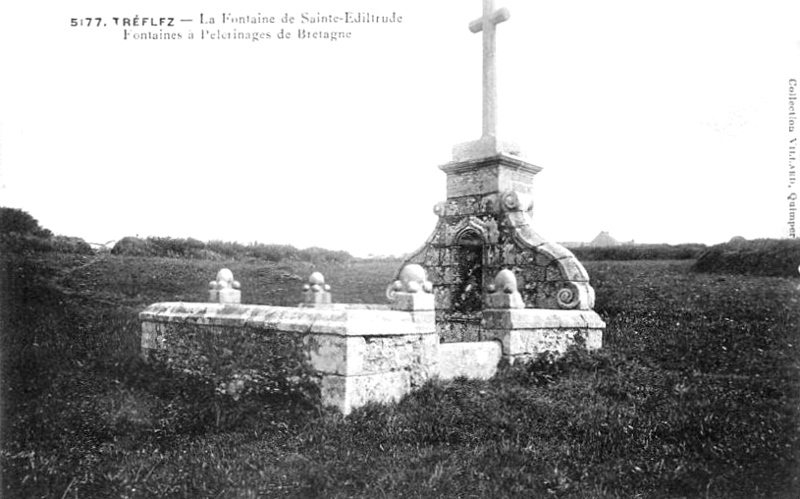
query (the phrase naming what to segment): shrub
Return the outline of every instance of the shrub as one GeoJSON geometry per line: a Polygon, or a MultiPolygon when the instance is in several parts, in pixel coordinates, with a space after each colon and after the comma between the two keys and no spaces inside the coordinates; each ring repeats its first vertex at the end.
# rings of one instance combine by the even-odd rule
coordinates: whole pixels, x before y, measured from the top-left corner
{"type": "Polygon", "coordinates": [[[61,236],[49,237],[41,237],[28,234],[0,234],[0,251],[12,254],[24,255],[35,253],[49,253],[82,254],[89,255],[94,253],[91,247],[82,239],[74,237],[61,236]]]}
{"type": "Polygon", "coordinates": [[[26,212],[17,208],[0,207],[0,235],[14,234],[25,235],[47,238],[52,236],[52,232],[41,227],[36,219],[26,212]]]}
{"type": "Polygon", "coordinates": [[[250,258],[274,262],[289,260],[303,261],[317,264],[326,263],[348,263],[353,257],[345,251],[337,251],[314,247],[299,250],[292,245],[268,244],[254,243],[246,245],[235,242],[211,241],[206,243],[192,238],[149,237],[145,239],[126,237],[116,243],[111,254],[129,256],[147,256],[210,260],[233,259],[232,260],[250,258]]]}
{"type": "Polygon", "coordinates": [[[579,260],[609,260],[613,261],[632,260],[681,260],[697,258],[707,247],[702,244],[682,244],[678,245],[658,244],[650,244],[646,245],[627,245],[603,247],[592,247],[588,246],[569,248],[579,260]]]}
{"type": "Polygon", "coordinates": [[[94,253],[94,252],[90,245],[83,239],[75,237],[62,236],[60,235],[50,239],[50,251],[62,253],[82,254],[89,255],[94,253]]]}
{"type": "Polygon", "coordinates": [[[112,255],[135,256],[151,256],[151,251],[147,241],[139,238],[128,236],[130,237],[125,237],[117,242],[111,250],[112,255]]]}
{"type": "Polygon", "coordinates": [[[38,221],[25,211],[13,208],[0,207],[0,252],[11,254],[18,254],[45,253],[49,252],[75,254],[93,254],[91,247],[82,239],[76,237],[60,236],[53,236],[51,231],[40,226],[38,221]]]}
{"type": "Polygon", "coordinates": [[[800,263],[800,240],[788,239],[759,239],[751,241],[738,240],[712,246],[702,253],[691,269],[698,272],[755,275],[773,277],[797,277],[800,263]]]}
{"type": "Polygon", "coordinates": [[[203,251],[205,248],[205,243],[196,239],[190,238],[186,239],[165,237],[150,237],[147,240],[152,256],[187,258],[197,259],[202,258],[203,251]]]}

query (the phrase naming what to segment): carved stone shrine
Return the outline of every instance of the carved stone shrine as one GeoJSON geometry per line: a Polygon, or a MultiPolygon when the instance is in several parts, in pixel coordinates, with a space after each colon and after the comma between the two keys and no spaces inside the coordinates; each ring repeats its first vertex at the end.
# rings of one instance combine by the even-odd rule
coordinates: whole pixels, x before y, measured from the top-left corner
{"type": "MultiPolygon", "coordinates": [[[[487,301],[488,289],[499,271],[509,270],[515,274],[524,308],[591,311],[594,304],[594,294],[586,270],[570,251],[555,243],[548,242],[533,230],[533,180],[542,168],[530,163],[522,157],[516,144],[497,139],[498,125],[495,50],[496,25],[510,18],[508,9],[494,10],[493,0],[484,0],[483,16],[470,24],[470,31],[483,33],[483,126],[481,139],[454,146],[452,161],[439,167],[446,173],[447,200],[436,205],[435,212],[439,219],[433,232],[424,245],[410,256],[404,264],[415,263],[423,266],[434,287],[437,331],[443,342],[480,341],[493,339],[485,329],[484,310],[491,308],[487,301]]],[[[597,317],[593,322],[599,325],[603,322],[597,317]]]]}

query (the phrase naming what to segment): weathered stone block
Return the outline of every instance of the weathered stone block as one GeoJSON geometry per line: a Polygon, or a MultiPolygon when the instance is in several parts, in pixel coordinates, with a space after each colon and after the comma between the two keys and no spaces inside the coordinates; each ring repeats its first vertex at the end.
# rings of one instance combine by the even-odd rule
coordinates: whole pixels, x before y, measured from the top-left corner
{"type": "Polygon", "coordinates": [[[445,343],[439,344],[434,366],[430,373],[442,379],[451,379],[462,376],[470,378],[487,379],[492,377],[497,371],[498,365],[502,355],[502,347],[499,341],[483,341],[482,342],[460,343],[445,343]]]}
{"type": "Polygon", "coordinates": [[[362,352],[358,352],[362,359],[362,373],[376,373],[400,370],[411,370],[415,364],[419,363],[421,357],[420,352],[421,336],[404,336],[402,337],[372,337],[366,339],[365,348],[362,352]]]}
{"type": "Polygon", "coordinates": [[[449,319],[449,333],[447,336],[447,342],[475,342],[480,340],[481,327],[479,321],[459,315],[458,317],[451,315],[449,319]]]}
{"type": "Polygon", "coordinates": [[[447,175],[447,195],[449,199],[472,195],[482,195],[492,193],[498,191],[497,170],[490,168],[484,168],[465,172],[458,175],[447,175]]]}
{"type": "Polygon", "coordinates": [[[429,238],[428,243],[431,246],[436,247],[440,247],[446,244],[447,241],[446,236],[445,223],[444,218],[440,218],[438,221],[433,233],[429,238]]]}
{"type": "Polygon", "coordinates": [[[498,191],[513,190],[519,193],[530,194],[532,191],[532,187],[533,175],[526,174],[524,173],[506,170],[501,172],[498,184],[498,191]]]}
{"type": "Polygon", "coordinates": [[[485,337],[501,341],[503,348],[503,355],[511,360],[531,358],[546,351],[562,355],[570,345],[579,344],[590,350],[602,348],[602,338],[605,324],[595,312],[587,310],[511,309],[506,311],[495,310],[483,311],[483,326],[485,330],[485,337]]]}
{"type": "Polygon", "coordinates": [[[595,311],[587,310],[568,310],[534,309],[528,308],[524,309],[488,310],[483,311],[483,325],[488,329],[552,329],[556,328],[577,329],[604,329],[606,324],[595,311]]]}
{"type": "Polygon", "coordinates": [[[349,376],[329,375],[323,376],[321,383],[321,395],[323,404],[335,406],[346,415],[356,408],[363,406],[370,402],[385,403],[398,401],[411,390],[411,377],[409,372],[403,371],[395,371],[376,374],[357,376],[349,376]]]}
{"type": "Polygon", "coordinates": [[[434,293],[417,292],[419,293],[397,293],[392,304],[392,310],[411,311],[431,311],[435,309],[434,298],[434,293]]]}
{"type": "Polygon", "coordinates": [[[440,254],[441,250],[434,247],[429,247],[425,253],[424,260],[424,267],[430,267],[439,265],[441,262],[440,258],[440,254]]]}
{"type": "Polygon", "coordinates": [[[452,292],[449,286],[440,286],[435,289],[434,296],[435,310],[450,310],[452,307],[452,292]]]}
{"type": "Polygon", "coordinates": [[[159,339],[164,337],[159,335],[159,324],[151,322],[142,322],[141,346],[142,350],[157,350],[160,346],[159,339]]]}
{"type": "Polygon", "coordinates": [[[503,355],[513,362],[515,360],[526,360],[534,358],[542,353],[549,352],[557,356],[563,355],[570,346],[582,343],[587,350],[595,350],[601,348],[603,331],[599,329],[540,328],[542,329],[524,329],[500,331],[486,331],[502,343],[503,355]]]}
{"type": "Polygon", "coordinates": [[[486,309],[495,309],[524,308],[524,303],[519,292],[512,293],[495,292],[497,293],[491,293],[486,295],[484,300],[486,309]]]}
{"type": "Polygon", "coordinates": [[[546,281],[546,272],[545,268],[541,267],[532,266],[529,266],[518,269],[516,272],[520,277],[521,279],[524,278],[526,283],[537,283],[546,281]]]}
{"type": "Polygon", "coordinates": [[[448,215],[453,216],[463,216],[472,215],[478,213],[480,209],[480,197],[470,195],[448,200],[447,211],[448,215]]]}
{"type": "Polygon", "coordinates": [[[430,281],[435,285],[439,285],[443,283],[444,277],[444,267],[440,266],[433,266],[427,268],[427,275],[430,281]]]}
{"type": "Polygon", "coordinates": [[[545,267],[549,266],[553,262],[553,258],[541,251],[536,251],[535,265],[539,267],[545,267]]]}
{"type": "Polygon", "coordinates": [[[351,337],[323,334],[310,334],[303,337],[304,345],[309,355],[311,366],[318,372],[326,374],[355,375],[364,373],[364,353],[366,349],[366,341],[364,337],[351,337]]]}
{"type": "Polygon", "coordinates": [[[557,261],[553,261],[545,268],[545,281],[555,282],[564,280],[564,277],[562,273],[562,267],[557,261]]]}

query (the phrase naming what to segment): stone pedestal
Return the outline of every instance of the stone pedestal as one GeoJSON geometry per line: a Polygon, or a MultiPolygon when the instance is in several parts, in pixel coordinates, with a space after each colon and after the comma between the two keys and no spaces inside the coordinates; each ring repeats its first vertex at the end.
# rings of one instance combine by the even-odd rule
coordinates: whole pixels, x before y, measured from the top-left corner
{"type": "Polygon", "coordinates": [[[507,141],[500,140],[494,136],[485,136],[477,140],[463,143],[454,146],[452,151],[454,162],[460,162],[469,161],[492,157],[502,154],[521,157],[521,152],[520,148],[516,143],[507,141]]]}
{"type": "Polygon", "coordinates": [[[530,360],[543,353],[550,352],[556,357],[561,355],[572,345],[577,345],[590,350],[596,350],[602,347],[603,332],[606,325],[595,312],[582,310],[508,309],[492,309],[483,311],[483,325],[485,337],[499,340],[502,345],[502,355],[511,363],[530,360]]]}
{"type": "Polygon", "coordinates": [[[594,304],[594,291],[589,283],[589,277],[583,266],[568,249],[544,239],[533,230],[533,210],[532,189],[534,177],[543,169],[521,158],[507,154],[498,154],[491,157],[454,161],[441,166],[447,177],[447,200],[436,205],[434,210],[439,218],[435,229],[424,245],[412,254],[403,265],[414,263],[423,266],[434,287],[437,329],[443,341],[450,342],[487,340],[482,323],[487,284],[504,268],[516,274],[519,294],[525,309],[591,310],[594,304]]]}

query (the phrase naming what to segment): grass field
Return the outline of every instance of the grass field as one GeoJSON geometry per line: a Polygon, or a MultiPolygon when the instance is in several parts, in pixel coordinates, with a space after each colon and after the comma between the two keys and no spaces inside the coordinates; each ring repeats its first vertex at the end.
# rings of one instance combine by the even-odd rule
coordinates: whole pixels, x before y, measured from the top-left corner
{"type": "Polygon", "coordinates": [[[297,398],[232,401],[215,394],[211,386],[138,360],[138,312],[149,303],[168,300],[205,301],[207,285],[221,266],[229,266],[241,283],[245,302],[284,305],[300,303],[302,281],[313,269],[322,270],[337,302],[381,303],[397,262],[363,262],[314,268],[308,263],[214,262],[158,258],[41,254],[22,258],[6,257],[2,266],[2,488],[4,497],[337,497],[791,498],[800,496],[800,355],[800,295],[798,279],[692,273],[690,261],[586,262],[598,297],[596,309],[608,324],[604,351],[590,355],[573,352],[564,360],[507,368],[490,381],[432,382],[394,406],[367,406],[346,418],[297,398]]]}

